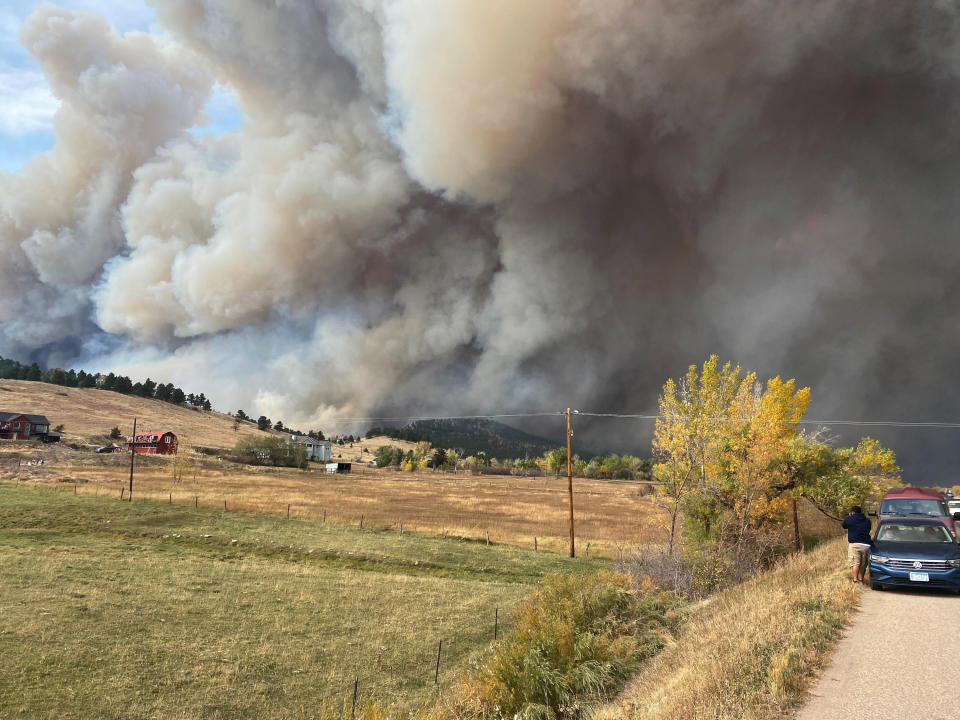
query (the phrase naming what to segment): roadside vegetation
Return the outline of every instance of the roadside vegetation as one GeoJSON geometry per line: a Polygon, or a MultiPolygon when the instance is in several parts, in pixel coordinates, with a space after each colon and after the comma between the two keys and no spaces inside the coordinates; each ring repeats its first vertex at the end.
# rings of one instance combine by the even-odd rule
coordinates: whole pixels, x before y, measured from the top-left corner
{"type": "Polygon", "coordinates": [[[792,711],[802,703],[805,692],[818,668],[826,661],[841,632],[858,605],[862,587],[850,583],[845,564],[845,541],[839,539],[824,543],[811,552],[791,555],[770,571],[694,605],[677,642],[669,646],[632,679],[618,699],[598,711],[595,720],[771,720],[792,717],[792,711]]]}
{"type": "Polygon", "coordinates": [[[495,717],[534,718],[581,717],[584,710],[619,689],[625,680],[672,640],[682,621],[683,602],[674,594],[648,586],[637,588],[626,575],[604,572],[588,576],[553,576],[517,610],[514,629],[501,641],[494,644],[472,662],[474,668],[466,674],[452,704],[452,714],[459,718],[488,718],[495,717]]]}

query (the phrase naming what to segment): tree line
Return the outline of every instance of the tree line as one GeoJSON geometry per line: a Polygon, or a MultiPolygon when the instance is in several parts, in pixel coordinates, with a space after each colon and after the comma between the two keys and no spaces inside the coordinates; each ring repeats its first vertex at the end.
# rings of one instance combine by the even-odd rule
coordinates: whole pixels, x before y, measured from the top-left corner
{"type": "MultiPolygon", "coordinates": [[[[28,365],[0,356],[0,379],[22,380],[40,382],[66,387],[101,389],[134,396],[155,399],[175,405],[185,405],[208,411],[213,409],[212,402],[203,394],[185,393],[182,389],[170,383],[159,383],[149,378],[143,381],[134,382],[130,377],[113,373],[88,373],[82,370],[55,368],[43,370],[35,363],[28,365]]],[[[305,435],[320,440],[326,439],[323,432],[318,430],[302,431],[289,428],[280,420],[274,422],[262,414],[255,420],[241,410],[233,414],[237,421],[255,423],[260,430],[275,430],[292,434],[305,435]]],[[[355,441],[352,436],[338,437],[333,441],[341,443],[355,441]]]]}
{"type": "Polygon", "coordinates": [[[42,382],[65,387],[92,388],[114,391],[123,394],[156,399],[173,404],[186,404],[208,411],[212,409],[212,404],[203,393],[186,393],[171,383],[158,383],[149,378],[144,381],[133,382],[130,377],[113,373],[101,374],[94,374],[81,370],[54,368],[42,371],[36,363],[26,365],[14,360],[0,356],[0,379],[10,379],[42,382]]]}
{"type": "MultiPolygon", "coordinates": [[[[374,461],[379,468],[393,467],[401,471],[410,472],[422,470],[529,476],[565,475],[567,471],[566,448],[557,448],[535,457],[497,459],[482,451],[469,454],[458,448],[433,447],[429,441],[421,440],[408,450],[386,445],[377,448],[374,454],[374,461]]],[[[605,456],[595,456],[589,461],[582,460],[578,455],[573,456],[572,470],[576,476],[597,479],[651,480],[653,461],[629,455],[612,454],[605,456]]],[[[368,433],[368,437],[383,434],[378,427],[376,433],[368,433]]]]}

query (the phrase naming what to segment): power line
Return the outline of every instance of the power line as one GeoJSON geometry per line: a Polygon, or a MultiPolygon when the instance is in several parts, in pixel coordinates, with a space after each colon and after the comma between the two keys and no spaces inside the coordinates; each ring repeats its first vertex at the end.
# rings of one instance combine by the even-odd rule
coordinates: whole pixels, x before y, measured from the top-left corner
{"type": "MultiPolygon", "coordinates": [[[[798,424],[809,425],[837,425],[860,426],[905,427],[960,428],[960,422],[934,421],[908,421],[886,420],[862,420],[826,419],[824,420],[801,420],[798,424]]],[[[581,416],[651,420],[663,419],[662,415],[617,413],[595,413],[580,411],[581,416]]],[[[731,422],[737,419],[730,419],[731,422]]]]}
{"type": "Polygon", "coordinates": [[[439,416],[433,415],[411,416],[377,417],[364,417],[330,418],[328,422],[352,423],[420,421],[433,420],[457,420],[480,419],[516,418],[539,417],[555,417],[563,415],[563,411],[555,412],[517,413],[505,413],[470,415],[453,415],[439,416]]]}
{"type": "MultiPolygon", "coordinates": [[[[415,415],[407,416],[330,418],[328,422],[339,423],[410,422],[436,420],[451,420],[556,417],[565,415],[565,411],[547,412],[497,413],[470,415],[415,415]]],[[[936,421],[863,420],[835,419],[818,419],[816,420],[801,420],[798,424],[829,426],[833,425],[879,427],[960,429],[960,422],[936,421]]],[[[662,415],[635,413],[606,413],[583,411],[575,411],[579,416],[618,419],[653,420],[662,419],[662,415]]]]}

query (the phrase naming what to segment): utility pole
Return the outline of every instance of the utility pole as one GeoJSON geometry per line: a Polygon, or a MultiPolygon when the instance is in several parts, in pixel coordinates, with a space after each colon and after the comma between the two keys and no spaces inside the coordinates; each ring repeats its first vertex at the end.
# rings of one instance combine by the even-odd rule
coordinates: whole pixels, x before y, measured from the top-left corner
{"type": "Polygon", "coordinates": [[[133,503],[132,501],[134,466],[134,462],[136,443],[136,430],[137,418],[135,417],[133,425],[133,432],[131,440],[131,459],[130,464],[129,487],[129,502],[133,503]]]}
{"type": "Polygon", "coordinates": [[[572,445],[571,410],[568,406],[566,410],[567,432],[567,470],[568,482],[569,504],[570,555],[571,558],[575,558],[575,543],[574,520],[573,494],[572,475],[572,457],[571,453],[572,445]]]}

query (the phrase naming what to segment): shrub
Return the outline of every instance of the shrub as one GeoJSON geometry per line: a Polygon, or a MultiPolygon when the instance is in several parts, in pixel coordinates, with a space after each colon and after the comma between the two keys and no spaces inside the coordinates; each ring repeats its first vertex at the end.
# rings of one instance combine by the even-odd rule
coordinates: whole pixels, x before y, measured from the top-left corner
{"type": "Polygon", "coordinates": [[[260,465],[306,468],[307,464],[306,447],[298,443],[287,443],[283,437],[257,437],[241,439],[234,448],[233,454],[249,464],[260,465]]]}
{"type": "Polygon", "coordinates": [[[603,572],[586,576],[555,576],[548,578],[531,599],[518,609],[514,629],[485,653],[465,679],[456,703],[459,716],[471,718],[565,718],[580,715],[582,701],[603,699],[619,688],[626,677],[661,649],[679,625],[681,602],[676,594],[653,589],[650,584],[636,591],[626,575],[603,572]]]}
{"type": "Polygon", "coordinates": [[[110,432],[110,439],[118,439],[122,437],[121,431],[120,431],[119,427],[113,427],[110,432]]]}

